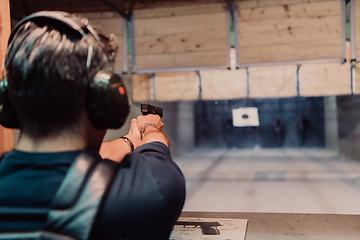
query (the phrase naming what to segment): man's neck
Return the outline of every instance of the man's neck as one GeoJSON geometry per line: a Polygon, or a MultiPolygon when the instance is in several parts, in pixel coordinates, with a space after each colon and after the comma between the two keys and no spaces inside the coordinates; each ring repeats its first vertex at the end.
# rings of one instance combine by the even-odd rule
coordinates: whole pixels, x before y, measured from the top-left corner
{"type": "Polygon", "coordinates": [[[44,138],[37,139],[33,138],[26,133],[22,133],[18,144],[16,148],[17,150],[29,152],[58,152],[71,151],[82,150],[88,148],[98,151],[102,142],[102,140],[106,132],[106,129],[96,129],[90,122],[87,115],[85,109],[81,114],[79,120],[73,124],[71,128],[65,129],[55,135],[44,138]]]}
{"type": "Polygon", "coordinates": [[[39,140],[35,140],[27,135],[22,135],[16,148],[18,150],[28,152],[58,152],[71,151],[82,150],[88,147],[86,141],[79,136],[63,136],[51,137],[43,138],[39,140]]]}

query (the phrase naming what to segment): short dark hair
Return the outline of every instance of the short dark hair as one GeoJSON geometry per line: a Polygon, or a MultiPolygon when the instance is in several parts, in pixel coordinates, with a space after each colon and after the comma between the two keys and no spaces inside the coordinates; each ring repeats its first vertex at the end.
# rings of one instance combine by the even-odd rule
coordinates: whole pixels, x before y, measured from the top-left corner
{"type": "MultiPolygon", "coordinates": [[[[107,37],[98,31],[102,44],[98,44],[92,34],[88,34],[88,42],[77,32],[61,23],[53,21],[46,21],[31,20],[20,27],[8,48],[5,60],[7,78],[9,86],[9,96],[17,111],[20,119],[21,131],[35,138],[47,137],[56,134],[60,131],[71,127],[85,108],[86,90],[90,79],[100,70],[113,71],[113,65],[117,48],[116,38],[113,34],[107,37]],[[93,50],[90,69],[86,68],[86,63],[89,43],[93,46],[93,50]]],[[[87,24],[87,19],[81,18],[82,23],[87,24]]]]}

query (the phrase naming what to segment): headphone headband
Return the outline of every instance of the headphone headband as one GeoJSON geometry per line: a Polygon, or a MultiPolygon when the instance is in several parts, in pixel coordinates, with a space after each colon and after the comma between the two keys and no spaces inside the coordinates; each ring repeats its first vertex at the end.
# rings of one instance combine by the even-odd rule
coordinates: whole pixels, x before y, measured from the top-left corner
{"type": "Polygon", "coordinates": [[[12,32],[10,36],[8,42],[8,46],[11,43],[19,28],[24,24],[29,21],[36,19],[52,19],[58,21],[58,22],[68,26],[69,28],[74,30],[78,32],[84,37],[83,35],[84,31],[87,27],[87,25],[86,25],[78,19],[71,17],[73,16],[68,13],[59,11],[50,12],[46,11],[42,11],[30,15],[21,20],[15,27],[12,32]]]}

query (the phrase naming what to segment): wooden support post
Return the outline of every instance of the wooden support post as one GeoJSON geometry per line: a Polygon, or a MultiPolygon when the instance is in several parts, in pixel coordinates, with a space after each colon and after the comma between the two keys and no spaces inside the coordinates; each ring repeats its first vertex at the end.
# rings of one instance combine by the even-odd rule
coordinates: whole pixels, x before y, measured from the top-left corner
{"type": "MultiPolygon", "coordinates": [[[[3,64],[3,60],[4,61],[8,38],[10,34],[11,30],[10,23],[10,13],[9,0],[1,0],[0,3],[0,68],[3,64]]],[[[12,129],[6,129],[2,127],[0,127],[0,153],[11,150],[14,146],[14,130],[12,129]]],[[[0,77],[2,80],[3,76],[3,71],[1,71],[0,73],[0,77]]]]}

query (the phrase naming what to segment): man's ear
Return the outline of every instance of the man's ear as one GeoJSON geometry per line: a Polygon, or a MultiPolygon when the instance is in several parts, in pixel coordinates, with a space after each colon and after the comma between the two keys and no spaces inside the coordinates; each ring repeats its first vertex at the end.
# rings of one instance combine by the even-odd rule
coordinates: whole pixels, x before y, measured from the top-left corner
{"type": "Polygon", "coordinates": [[[107,55],[110,61],[114,61],[116,56],[116,54],[118,50],[118,42],[116,36],[114,34],[110,34],[109,37],[108,46],[105,47],[107,55]]]}
{"type": "Polygon", "coordinates": [[[113,34],[106,36],[103,34],[102,34],[100,30],[96,29],[95,29],[99,36],[103,45],[103,50],[107,56],[109,60],[110,61],[114,61],[118,50],[118,41],[115,35],[113,34]]]}

